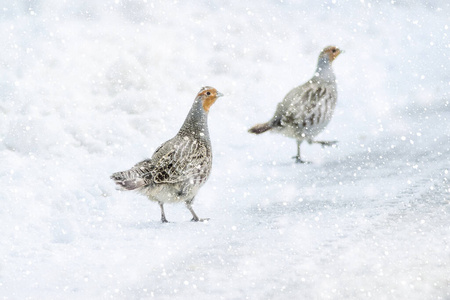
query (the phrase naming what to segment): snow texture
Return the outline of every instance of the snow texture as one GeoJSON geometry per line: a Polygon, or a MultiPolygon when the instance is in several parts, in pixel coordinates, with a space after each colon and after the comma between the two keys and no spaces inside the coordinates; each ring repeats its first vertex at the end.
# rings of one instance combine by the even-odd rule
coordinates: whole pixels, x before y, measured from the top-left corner
{"type": "Polygon", "coordinates": [[[142,1],[58,0],[8,1],[0,1],[0,163],[0,232],[0,298],[5,299],[442,299],[450,299],[450,69],[450,5],[447,0],[275,1],[142,1]],[[117,191],[108,176],[150,156],[156,148],[177,133],[199,89],[207,84],[226,94],[210,109],[209,124],[214,158],[212,175],[197,196],[193,207],[199,216],[212,218],[208,223],[193,223],[184,205],[166,205],[167,224],[160,224],[159,206],[136,193],[117,191]],[[294,140],[274,134],[250,135],[247,131],[252,125],[268,120],[287,91],[311,78],[321,48],[333,44],[347,51],[336,59],[333,66],[338,80],[339,98],[334,118],[318,139],[340,141],[337,148],[303,144],[303,156],[313,164],[297,165],[291,158],[296,151],[294,140]]]}

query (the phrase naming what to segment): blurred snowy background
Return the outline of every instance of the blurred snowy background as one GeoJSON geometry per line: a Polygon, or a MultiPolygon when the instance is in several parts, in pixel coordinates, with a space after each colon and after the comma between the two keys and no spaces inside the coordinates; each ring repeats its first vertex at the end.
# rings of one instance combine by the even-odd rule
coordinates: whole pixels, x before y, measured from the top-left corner
{"type": "Polygon", "coordinates": [[[450,3],[446,0],[414,1],[338,1],[150,1],[50,0],[4,1],[0,1],[0,183],[0,298],[5,299],[305,299],[450,299],[450,92],[450,3]],[[160,224],[158,205],[137,194],[116,191],[109,175],[150,156],[159,145],[178,131],[200,87],[210,84],[226,95],[213,106],[208,117],[214,156],[213,174],[197,196],[194,208],[199,216],[212,218],[209,223],[190,223],[190,212],[182,205],[168,205],[165,212],[172,223],[160,224]],[[340,91],[335,117],[320,138],[340,140],[338,148],[322,149],[316,145],[303,145],[304,158],[314,164],[297,166],[291,158],[295,153],[295,141],[276,135],[251,136],[246,130],[253,124],[270,119],[276,105],[290,89],[311,77],[320,50],[331,43],[347,51],[333,63],[340,91]]]}

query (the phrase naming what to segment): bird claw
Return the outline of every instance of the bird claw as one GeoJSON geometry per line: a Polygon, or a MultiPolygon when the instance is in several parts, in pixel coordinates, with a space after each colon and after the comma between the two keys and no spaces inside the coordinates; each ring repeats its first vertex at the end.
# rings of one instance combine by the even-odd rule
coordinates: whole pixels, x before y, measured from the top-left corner
{"type": "Polygon", "coordinates": [[[191,220],[191,222],[203,222],[208,221],[211,219],[209,218],[200,218],[202,219],[198,218],[194,218],[194,216],[191,220]]]}
{"type": "Polygon", "coordinates": [[[311,164],[311,162],[309,161],[305,161],[301,159],[301,158],[297,156],[294,156],[291,158],[295,159],[295,163],[307,164],[311,164]]]}
{"type": "Polygon", "coordinates": [[[321,145],[322,147],[323,148],[327,146],[327,147],[332,146],[334,146],[338,144],[338,141],[316,141],[313,143],[317,143],[321,145]]]}

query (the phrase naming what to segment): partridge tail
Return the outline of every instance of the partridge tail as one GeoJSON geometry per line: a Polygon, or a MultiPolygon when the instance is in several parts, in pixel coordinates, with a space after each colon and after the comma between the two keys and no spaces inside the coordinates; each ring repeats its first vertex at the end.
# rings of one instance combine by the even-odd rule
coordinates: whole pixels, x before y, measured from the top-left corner
{"type": "Polygon", "coordinates": [[[126,190],[132,190],[137,189],[145,185],[145,182],[143,178],[141,178],[139,172],[137,172],[135,168],[132,168],[132,169],[125,171],[113,173],[110,178],[115,181],[115,182],[119,188],[119,189],[126,190]]]}
{"type": "Polygon", "coordinates": [[[269,123],[270,122],[265,122],[267,123],[258,124],[249,129],[248,132],[256,134],[260,134],[265,132],[273,128],[272,127],[269,123]]]}

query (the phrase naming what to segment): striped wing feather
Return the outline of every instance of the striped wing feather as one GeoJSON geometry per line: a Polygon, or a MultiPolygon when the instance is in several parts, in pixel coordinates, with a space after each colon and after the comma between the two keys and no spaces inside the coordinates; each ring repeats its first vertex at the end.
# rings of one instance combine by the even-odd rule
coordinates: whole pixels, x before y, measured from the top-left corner
{"type": "Polygon", "coordinates": [[[199,143],[195,140],[189,139],[182,143],[171,147],[172,149],[155,161],[152,158],[152,167],[149,174],[146,177],[156,183],[176,183],[185,181],[190,179],[196,182],[205,180],[209,174],[211,163],[211,156],[205,144],[199,143]]]}
{"type": "Polygon", "coordinates": [[[285,114],[286,118],[293,119],[297,119],[303,115],[307,115],[311,113],[314,109],[320,100],[320,97],[322,89],[316,86],[312,86],[305,90],[300,94],[296,94],[291,98],[290,105],[288,106],[285,114]]]}

